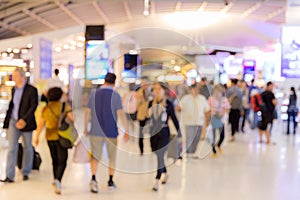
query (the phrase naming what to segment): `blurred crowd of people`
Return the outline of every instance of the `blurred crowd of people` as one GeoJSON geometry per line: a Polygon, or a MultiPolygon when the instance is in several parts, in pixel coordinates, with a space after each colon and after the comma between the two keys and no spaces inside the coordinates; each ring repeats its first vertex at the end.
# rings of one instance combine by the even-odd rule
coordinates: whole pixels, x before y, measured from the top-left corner
{"type": "MultiPolygon", "coordinates": [[[[139,85],[129,84],[127,91],[121,96],[115,87],[116,75],[112,73],[108,73],[105,78],[105,83],[90,92],[83,123],[84,129],[84,134],[89,136],[89,140],[91,144],[91,158],[90,163],[91,171],[90,192],[98,193],[98,183],[96,177],[98,164],[102,154],[102,147],[106,143],[109,161],[109,174],[108,187],[116,188],[113,178],[115,172],[118,141],[118,137],[121,132],[127,142],[130,137],[136,135],[141,157],[145,152],[144,138],[146,133],[150,135],[150,147],[157,159],[157,172],[152,190],[157,191],[160,184],[166,184],[168,179],[165,157],[166,152],[173,154],[173,158],[180,161],[184,158],[197,158],[197,148],[200,141],[205,139],[208,133],[208,127],[211,127],[212,140],[211,145],[213,159],[222,154],[222,145],[225,138],[226,125],[230,124],[230,135],[229,142],[235,142],[237,133],[246,133],[252,129],[259,129],[259,142],[262,143],[265,135],[267,144],[271,144],[271,132],[273,121],[277,116],[276,107],[278,103],[273,92],[274,83],[270,82],[266,83],[265,87],[257,87],[254,79],[248,84],[245,80],[231,79],[228,85],[217,84],[204,78],[197,84],[174,86],[161,82],[151,82],[143,77],[139,85]],[[175,129],[175,133],[171,132],[169,120],[173,122],[175,129]],[[176,144],[171,146],[171,140],[175,140],[176,144]],[[121,120],[122,128],[117,124],[121,120]]],[[[24,181],[28,180],[30,171],[32,167],[32,142],[36,147],[39,143],[40,136],[45,126],[47,143],[49,147],[52,162],[55,193],[61,194],[61,183],[64,172],[67,166],[68,150],[61,145],[59,132],[61,116],[65,117],[70,124],[74,123],[74,118],[72,108],[67,99],[62,83],[58,77],[59,71],[55,69],[55,77],[48,82],[41,100],[47,102],[43,109],[41,118],[37,123],[34,114],[38,104],[38,96],[36,88],[26,82],[24,70],[16,69],[13,74],[13,79],[16,84],[12,91],[12,96],[7,113],[4,126],[8,131],[9,148],[7,158],[6,177],[2,182],[10,183],[14,182],[16,161],[18,150],[18,140],[22,135],[24,150],[22,172],[24,181]]],[[[296,134],[298,109],[298,103],[295,88],[291,86],[289,97],[287,134],[290,134],[290,120],[293,124],[292,134],[296,134]]]]}

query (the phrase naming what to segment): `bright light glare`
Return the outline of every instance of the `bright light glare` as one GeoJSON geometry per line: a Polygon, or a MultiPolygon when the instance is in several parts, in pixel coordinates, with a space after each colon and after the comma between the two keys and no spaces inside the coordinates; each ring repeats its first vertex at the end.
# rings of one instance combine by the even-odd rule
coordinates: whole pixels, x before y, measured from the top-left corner
{"type": "Polygon", "coordinates": [[[225,15],[220,14],[222,13],[214,12],[198,12],[192,11],[194,12],[179,12],[168,14],[167,14],[165,19],[167,23],[174,27],[181,29],[195,29],[203,27],[208,26],[217,22],[225,15]]]}
{"type": "Polygon", "coordinates": [[[181,67],[177,65],[175,67],[174,65],[174,70],[178,72],[181,70],[181,67]]]}

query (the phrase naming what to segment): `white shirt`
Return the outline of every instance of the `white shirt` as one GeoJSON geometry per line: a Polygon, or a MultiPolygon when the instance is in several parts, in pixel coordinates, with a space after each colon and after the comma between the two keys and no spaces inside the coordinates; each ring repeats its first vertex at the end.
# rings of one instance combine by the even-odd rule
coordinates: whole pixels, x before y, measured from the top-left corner
{"type": "Polygon", "coordinates": [[[199,94],[197,96],[193,96],[189,94],[184,96],[183,97],[180,102],[180,106],[182,114],[182,116],[181,114],[182,120],[185,125],[198,126],[203,126],[205,121],[205,112],[208,112],[210,109],[208,102],[204,96],[199,94]]]}
{"type": "Polygon", "coordinates": [[[57,87],[61,88],[65,93],[66,91],[65,86],[63,82],[63,81],[60,80],[59,77],[55,76],[54,78],[47,80],[46,88],[44,88],[48,91],[50,88],[57,87]]]}

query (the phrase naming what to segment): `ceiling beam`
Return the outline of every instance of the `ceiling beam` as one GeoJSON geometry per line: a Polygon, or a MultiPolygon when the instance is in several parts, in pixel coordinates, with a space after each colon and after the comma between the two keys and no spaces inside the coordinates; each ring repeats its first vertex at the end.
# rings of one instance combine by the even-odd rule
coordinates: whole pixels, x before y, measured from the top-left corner
{"type": "Polygon", "coordinates": [[[254,12],[261,7],[261,3],[259,2],[257,3],[253,6],[248,9],[243,13],[242,13],[241,17],[244,18],[248,16],[252,13],[254,12]]]}
{"type": "Polygon", "coordinates": [[[178,1],[176,4],[175,8],[175,12],[176,12],[180,11],[182,4],[182,2],[178,1]]]}
{"type": "Polygon", "coordinates": [[[221,13],[225,14],[233,7],[234,3],[230,2],[229,4],[224,7],[221,11],[221,13]]]}
{"type": "Polygon", "coordinates": [[[64,5],[58,0],[54,0],[54,3],[63,11],[77,23],[80,25],[84,25],[84,22],[77,17],[71,10],[64,5]]]}
{"type": "Polygon", "coordinates": [[[281,8],[269,14],[264,18],[263,19],[262,21],[266,21],[270,20],[275,17],[286,11],[286,8],[284,7],[281,8]]]}
{"type": "Polygon", "coordinates": [[[58,29],[58,27],[49,22],[41,17],[25,8],[22,11],[26,14],[30,16],[31,18],[36,20],[41,23],[54,30],[58,29]]]}
{"type": "Polygon", "coordinates": [[[105,24],[109,24],[110,22],[110,20],[109,19],[103,11],[102,9],[96,1],[93,1],[92,4],[93,6],[96,10],[99,16],[104,20],[105,24]]]}
{"type": "Polygon", "coordinates": [[[133,19],[131,11],[128,4],[128,1],[125,0],[123,3],[124,8],[127,16],[129,20],[132,20],[133,19]]]}
{"type": "Polygon", "coordinates": [[[201,5],[198,10],[199,12],[203,12],[206,8],[208,4],[206,1],[203,1],[201,5]]]}
{"type": "Polygon", "coordinates": [[[5,29],[12,31],[21,35],[29,35],[30,33],[24,30],[18,28],[14,26],[1,21],[0,22],[0,26],[5,29]]]}

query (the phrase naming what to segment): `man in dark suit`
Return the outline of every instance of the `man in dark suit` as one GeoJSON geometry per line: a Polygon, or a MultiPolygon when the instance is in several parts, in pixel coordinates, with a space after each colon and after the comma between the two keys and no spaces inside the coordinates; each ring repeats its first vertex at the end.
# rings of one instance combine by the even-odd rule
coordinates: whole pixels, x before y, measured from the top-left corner
{"type": "Polygon", "coordinates": [[[22,136],[23,142],[23,155],[22,166],[23,180],[25,181],[29,179],[29,174],[32,168],[33,159],[32,136],[32,131],[36,129],[36,122],[34,114],[38,104],[38,96],[37,89],[27,83],[24,70],[20,68],[16,68],[12,74],[12,78],[15,83],[15,86],[12,90],[12,98],[9,105],[5,119],[3,128],[7,130],[9,145],[6,168],[6,179],[0,181],[9,183],[14,182],[16,161],[17,161],[18,147],[18,141],[21,135],[22,136]]]}

